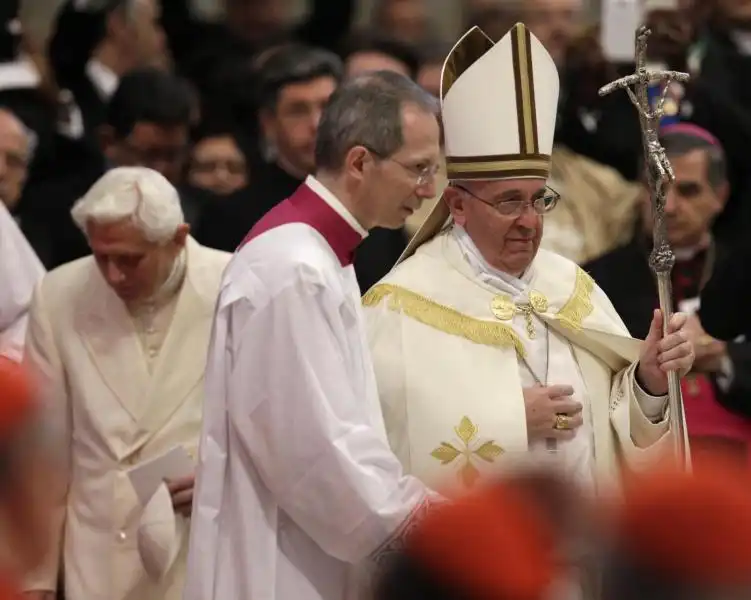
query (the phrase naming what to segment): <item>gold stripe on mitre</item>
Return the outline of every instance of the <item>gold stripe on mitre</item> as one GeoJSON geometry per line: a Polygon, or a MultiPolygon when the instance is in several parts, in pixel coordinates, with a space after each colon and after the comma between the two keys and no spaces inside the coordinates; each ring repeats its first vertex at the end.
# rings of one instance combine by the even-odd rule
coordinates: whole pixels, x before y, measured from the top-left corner
{"type": "Polygon", "coordinates": [[[460,157],[446,157],[447,176],[452,180],[484,179],[489,180],[524,178],[529,178],[533,177],[547,179],[551,169],[551,156],[542,154],[515,154],[507,155],[460,157]]]}
{"type": "Polygon", "coordinates": [[[494,42],[479,27],[474,26],[455,44],[445,60],[442,70],[440,96],[442,101],[451,87],[466,70],[494,46],[494,42]]]}
{"type": "Polygon", "coordinates": [[[532,62],[531,39],[530,33],[525,25],[518,23],[511,30],[512,57],[515,86],[520,150],[522,154],[537,154],[539,150],[533,71],[532,62]]]}

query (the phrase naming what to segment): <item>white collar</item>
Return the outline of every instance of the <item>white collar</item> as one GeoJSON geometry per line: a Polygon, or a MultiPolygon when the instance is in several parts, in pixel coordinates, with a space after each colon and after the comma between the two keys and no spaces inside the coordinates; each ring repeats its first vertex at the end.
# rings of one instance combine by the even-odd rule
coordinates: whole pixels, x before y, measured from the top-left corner
{"type": "Polygon", "coordinates": [[[109,100],[115,92],[119,84],[119,79],[115,72],[98,60],[93,58],[86,64],[86,71],[87,75],[103,100],[109,100]]]}
{"type": "Polygon", "coordinates": [[[351,213],[331,191],[326,188],[323,184],[312,175],[308,175],[305,181],[306,185],[321,198],[358,233],[364,238],[368,236],[368,231],[364,228],[359,223],[351,213]]]}
{"type": "Polygon", "coordinates": [[[4,63],[0,63],[0,90],[35,88],[39,85],[41,78],[39,72],[31,59],[24,57],[14,62],[4,63]]]}
{"type": "Polygon", "coordinates": [[[516,298],[526,292],[531,276],[532,269],[528,268],[521,278],[515,277],[496,268],[489,264],[466,231],[454,222],[451,232],[458,244],[465,259],[475,272],[475,274],[488,284],[510,294],[516,298]]]}

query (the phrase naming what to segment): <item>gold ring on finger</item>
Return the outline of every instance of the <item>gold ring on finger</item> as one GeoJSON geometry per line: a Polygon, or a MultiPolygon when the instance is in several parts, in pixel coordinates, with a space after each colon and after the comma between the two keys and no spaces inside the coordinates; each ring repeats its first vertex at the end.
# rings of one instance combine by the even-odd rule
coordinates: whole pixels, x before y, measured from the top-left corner
{"type": "Polygon", "coordinates": [[[563,414],[557,414],[556,416],[555,423],[553,427],[556,430],[566,430],[570,429],[570,419],[567,415],[563,414]]]}

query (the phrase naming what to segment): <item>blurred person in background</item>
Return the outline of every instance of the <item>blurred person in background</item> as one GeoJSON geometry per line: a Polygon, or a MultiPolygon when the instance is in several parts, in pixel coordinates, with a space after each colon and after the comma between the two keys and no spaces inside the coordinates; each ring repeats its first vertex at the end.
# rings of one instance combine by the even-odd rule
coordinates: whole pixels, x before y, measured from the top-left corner
{"type": "Polygon", "coordinates": [[[328,600],[363,597],[366,574],[399,546],[403,536],[432,503],[427,489],[413,478],[405,477],[385,438],[367,346],[363,337],[359,291],[351,261],[356,247],[374,226],[398,228],[422,200],[435,194],[433,178],[440,154],[436,101],[409,79],[396,73],[383,71],[348,80],[331,97],[321,119],[315,154],[316,170],[292,195],[273,208],[252,229],[226,269],[215,316],[207,377],[207,390],[185,600],[219,600],[242,597],[246,600],[328,600]]]}
{"type": "MultiPolygon", "coordinates": [[[[419,57],[420,63],[416,79],[419,85],[437,98],[440,96],[441,75],[443,66],[443,62],[450,49],[445,43],[427,43],[422,46],[419,51],[419,57]]],[[[507,27],[504,31],[508,31],[507,27]]]]}
{"type": "Polygon", "coordinates": [[[9,211],[14,208],[20,197],[34,151],[35,135],[10,111],[0,108],[0,354],[19,361],[22,355],[26,330],[27,314],[33,288],[45,272],[44,268],[9,211]]]}
{"type": "Polygon", "coordinates": [[[161,13],[160,0],[115,0],[93,1],[65,0],[56,17],[48,49],[49,57],[58,86],[69,91],[82,116],[84,133],[94,141],[99,126],[105,122],[108,103],[117,89],[121,78],[130,71],[163,63],[166,50],[164,34],[160,22],[161,13]]]}
{"type": "Polygon", "coordinates": [[[560,593],[571,579],[580,575],[575,572],[582,559],[569,551],[591,538],[590,532],[598,530],[587,499],[572,485],[551,472],[530,470],[508,475],[454,501],[437,506],[413,528],[401,549],[381,573],[376,587],[375,600],[541,600],[569,597],[560,593]]]}
{"type": "Polygon", "coordinates": [[[269,163],[258,175],[259,185],[270,186],[264,189],[265,194],[275,196],[267,199],[269,208],[288,196],[315,167],[315,143],[318,126],[324,106],[344,75],[340,58],[324,50],[298,45],[290,45],[273,51],[260,68],[259,80],[260,90],[259,112],[262,140],[269,163]]]}
{"type": "Polygon", "coordinates": [[[693,473],[679,472],[666,468],[655,469],[627,480],[623,500],[609,510],[609,530],[600,554],[601,584],[599,597],[608,600],[657,600],[701,598],[707,600],[747,597],[751,589],[751,502],[748,473],[717,460],[696,461],[693,473]]]}
{"type": "Polygon", "coordinates": [[[28,312],[33,290],[37,283],[45,274],[44,268],[3,203],[0,201],[0,355],[19,361],[22,359],[27,326],[28,312]]]}
{"type": "Polygon", "coordinates": [[[288,44],[270,50],[260,63],[258,77],[258,101],[261,136],[259,141],[262,158],[250,163],[251,183],[246,193],[239,193],[223,202],[208,206],[202,214],[197,236],[205,245],[233,252],[251,228],[266,212],[291,195],[315,168],[315,144],[317,131],[323,108],[343,77],[343,67],[340,58],[332,52],[296,44],[288,44]]]}
{"type": "MultiPolygon", "coordinates": [[[[672,165],[676,178],[669,188],[665,206],[665,215],[668,239],[675,252],[677,260],[672,272],[672,287],[676,310],[690,315],[685,332],[694,343],[696,357],[692,371],[682,382],[687,428],[693,455],[699,457],[702,453],[723,451],[730,457],[747,465],[751,456],[751,343],[744,341],[726,343],[713,338],[705,331],[698,311],[703,288],[715,270],[731,259],[729,246],[712,234],[713,222],[724,209],[729,193],[726,156],[718,140],[707,131],[688,124],[675,124],[662,129],[661,142],[672,165]]],[[[648,262],[652,245],[653,213],[650,193],[645,187],[642,197],[642,214],[631,234],[631,238],[621,246],[584,267],[606,293],[632,335],[642,337],[647,335],[654,310],[659,304],[656,284],[648,262]]]]}
{"type": "MultiPolygon", "coordinates": [[[[685,89],[685,118],[709,131],[717,137],[727,153],[730,194],[727,208],[715,224],[715,233],[728,241],[742,238],[751,223],[751,204],[747,201],[751,192],[751,177],[748,172],[746,156],[751,140],[751,83],[751,17],[748,0],[718,0],[713,3],[696,2],[690,9],[678,14],[693,30],[687,41],[679,39],[673,55],[680,53],[692,77],[685,89]],[[714,8],[706,20],[698,22],[698,14],[714,8]]],[[[675,59],[669,66],[674,69],[675,59]]]]}
{"type": "Polygon", "coordinates": [[[291,42],[336,51],[352,25],[356,10],[356,0],[308,0],[306,17],[296,24],[291,22],[291,11],[295,6],[288,0],[220,0],[219,6],[224,9],[224,16],[217,22],[206,22],[200,19],[189,0],[172,0],[163,4],[163,24],[167,33],[170,47],[180,73],[190,78],[203,94],[221,95],[222,87],[216,80],[215,74],[231,68],[270,46],[291,42]]]}
{"type": "Polygon", "coordinates": [[[188,162],[187,183],[195,188],[207,190],[218,196],[226,196],[247,186],[249,181],[249,166],[231,127],[218,122],[213,122],[209,116],[192,134],[192,145],[188,162]]]}
{"type": "Polygon", "coordinates": [[[369,72],[385,70],[397,72],[413,79],[416,78],[419,62],[417,54],[413,46],[409,44],[373,31],[361,30],[353,32],[342,48],[341,53],[344,63],[345,77],[351,77],[369,72]]]}
{"type": "Polygon", "coordinates": [[[0,202],[4,203],[9,212],[14,210],[20,198],[28,176],[29,168],[33,158],[36,144],[36,136],[31,130],[27,129],[21,121],[14,113],[0,105],[0,202]]]}
{"type": "Polygon", "coordinates": [[[433,39],[434,35],[429,16],[429,4],[424,0],[377,0],[374,8],[373,19],[373,25],[385,34],[411,44],[419,44],[433,39]]]}
{"type": "Polygon", "coordinates": [[[562,145],[554,145],[551,160],[550,186],[561,194],[562,201],[557,205],[555,210],[545,216],[545,234],[541,242],[541,247],[559,254],[580,265],[597,258],[630,240],[634,225],[638,219],[644,189],[639,183],[628,181],[615,169],[577,153],[562,145]]]}
{"type": "Polygon", "coordinates": [[[36,287],[30,310],[25,359],[44,396],[46,416],[62,437],[56,450],[64,461],[60,483],[46,489],[55,508],[49,553],[43,565],[26,579],[25,588],[34,599],[53,599],[62,566],[66,600],[180,600],[182,593],[193,482],[191,473],[158,488],[150,499],[140,499],[126,471],[181,445],[190,457],[196,458],[202,411],[203,379],[213,306],[216,301],[221,276],[230,256],[201,246],[189,236],[176,189],[160,174],[144,167],[120,167],[108,171],[72,209],[73,219],[85,234],[93,254],[50,271],[36,287]]]}
{"type": "Polygon", "coordinates": [[[2,490],[0,494],[0,600],[19,600],[25,596],[19,594],[19,583],[29,570],[35,568],[43,560],[48,549],[48,533],[52,512],[48,488],[56,482],[55,462],[51,450],[54,445],[55,432],[48,429],[41,413],[35,387],[26,370],[16,363],[0,355],[0,463],[2,467],[0,474],[2,490]]]}
{"type": "MultiPolygon", "coordinates": [[[[196,100],[191,88],[183,79],[158,69],[133,70],[121,79],[115,92],[108,104],[104,121],[98,130],[99,154],[93,159],[55,177],[38,182],[34,187],[33,197],[23,199],[30,205],[23,215],[22,228],[46,266],[51,268],[87,255],[90,250],[85,238],[68,213],[76,200],[83,196],[108,168],[120,166],[146,166],[159,172],[177,186],[181,183],[188,155],[190,130],[195,118],[196,100]]],[[[193,214],[190,197],[185,196],[181,199],[186,205],[186,212],[193,214]]]]}
{"type": "Polygon", "coordinates": [[[6,0],[0,4],[0,107],[12,112],[29,130],[33,131],[43,154],[48,154],[56,119],[56,104],[51,99],[45,86],[45,79],[39,67],[27,51],[29,44],[24,35],[22,23],[19,17],[20,0],[6,0]]]}
{"type": "Polygon", "coordinates": [[[637,468],[672,448],[667,415],[667,371],[687,372],[693,361],[692,345],[685,339],[686,315],[674,315],[662,335],[662,315],[654,312],[645,341],[632,338],[608,299],[585,271],[563,257],[539,248],[546,215],[557,205],[559,194],[548,186],[559,87],[557,67],[540,42],[520,23],[496,44],[476,27],[467,32],[446,59],[446,79],[442,91],[442,116],[449,183],[442,198],[406,250],[402,262],[364,296],[365,320],[390,445],[407,471],[434,488],[454,481],[466,489],[499,472],[515,455],[546,456],[553,450],[561,462],[562,472],[593,492],[606,490],[618,482],[622,468],[637,468]]]}

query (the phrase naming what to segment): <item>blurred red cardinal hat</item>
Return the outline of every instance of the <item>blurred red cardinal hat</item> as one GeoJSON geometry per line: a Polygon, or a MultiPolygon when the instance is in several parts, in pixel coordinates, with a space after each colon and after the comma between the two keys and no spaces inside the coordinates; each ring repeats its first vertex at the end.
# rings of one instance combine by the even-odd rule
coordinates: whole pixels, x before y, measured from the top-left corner
{"type": "Polygon", "coordinates": [[[751,583],[751,480],[746,472],[720,461],[712,461],[712,465],[704,463],[693,474],[667,469],[662,469],[630,479],[625,492],[624,501],[616,515],[618,547],[646,569],[664,576],[674,576],[697,585],[722,586],[743,585],[751,583]]]}
{"type": "Polygon", "coordinates": [[[35,396],[31,380],[25,368],[21,365],[5,357],[0,357],[0,442],[12,434],[26,422],[35,409],[35,396]]]}
{"type": "Polygon", "coordinates": [[[561,573],[556,554],[556,532],[547,519],[545,511],[524,486],[505,481],[497,483],[451,503],[438,506],[416,525],[407,542],[407,552],[429,571],[454,588],[468,590],[467,597],[518,600],[539,600],[548,594],[553,583],[561,573]]]}

